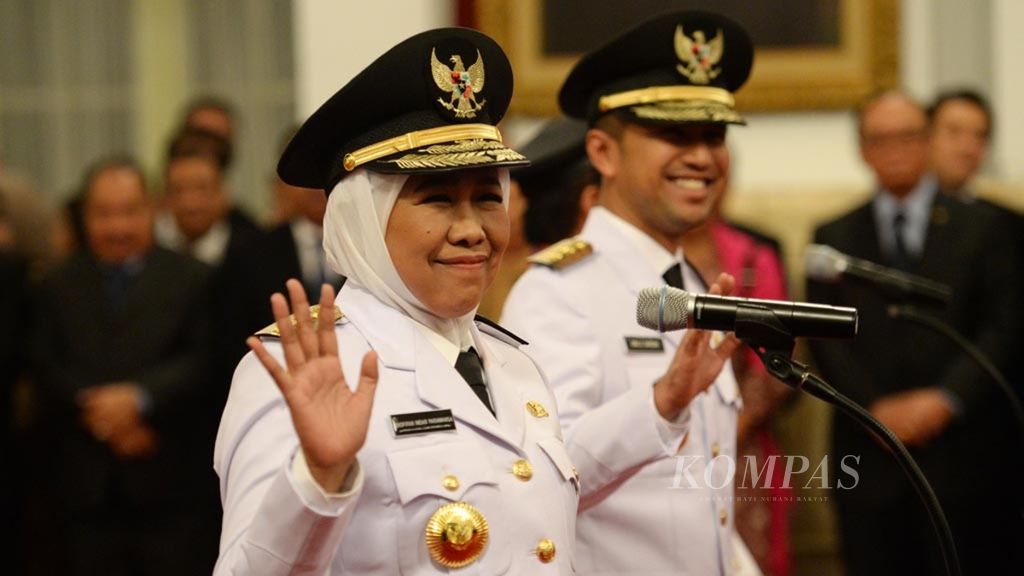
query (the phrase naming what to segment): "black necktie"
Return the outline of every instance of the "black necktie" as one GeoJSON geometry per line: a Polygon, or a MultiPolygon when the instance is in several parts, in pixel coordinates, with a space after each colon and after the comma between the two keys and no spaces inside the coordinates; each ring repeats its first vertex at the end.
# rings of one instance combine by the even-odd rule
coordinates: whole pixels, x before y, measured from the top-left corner
{"type": "Polygon", "coordinates": [[[910,266],[910,256],[906,246],[905,238],[906,216],[902,211],[897,211],[894,216],[893,221],[893,229],[895,241],[895,263],[897,267],[902,270],[908,270],[910,266]]]}
{"type": "Polygon", "coordinates": [[[468,351],[462,352],[458,355],[455,366],[457,371],[470,386],[473,391],[492,414],[496,414],[490,402],[488,391],[484,378],[484,372],[481,360],[475,349],[471,347],[468,351]]]}
{"type": "Polygon", "coordinates": [[[677,262],[669,268],[666,271],[662,276],[666,283],[670,286],[681,290],[685,290],[685,285],[683,279],[681,264],[677,262]]]}

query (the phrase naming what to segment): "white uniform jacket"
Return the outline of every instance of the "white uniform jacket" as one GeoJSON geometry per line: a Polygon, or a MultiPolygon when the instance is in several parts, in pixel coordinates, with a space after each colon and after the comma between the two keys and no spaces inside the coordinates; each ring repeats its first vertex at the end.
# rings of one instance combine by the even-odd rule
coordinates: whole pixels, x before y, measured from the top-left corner
{"type": "MultiPolygon", "coordinates": [[[[343,371],[349,384],[355,387],[362,357],[371,348],[379,353],[379,381],[365,445],[357,455],[362,474],[351,494],[329,510],[303,497],[291,466],[300,445],[283,397],[259,361],[250,353],[238,365],[219,431],[215,452],[215,469],[219,473],[224,515],[217,574],[260,575],[309,574],[572,574],[573,534],[580,486],[562,441],[554,399],[532,361],[519,350],[517,340],[486,324],[475,325],[471,335],[483,361],[496,418],[407,316],[387,306],[362,289],[346,283],[336,302],[346,316],[336,326],[343,371]],[[428,520],[443,504],[463,500],[481,512],[489,526],[489,543],[477,560],[462,569],[448,569],[433,562],[424,540],[428,520]],[[455,430],[395,436],[391,416],[450,409],[455,421],[455,430]],[[536,551],[543,538],[555,543],[555,556],[542,563],[536,551]],[[532,478],[513,475],[513,465],[522,459],[532,464],[532,478]],[[526,406],[532,401],[544,407],[548,414],[537,417],[526,406]]],[[[280,342],[268,341],[267,347],[283,365],[280,342]]]]}
{"type": "MultiPolygon", "coordinates": [[[[671,427],[654,408],[652,386],[667,370],[684,332],[661,333],[640,327],[636,321],[636,303],[641,288],[665,285],[661,275],[641,254],[609,211],[593,209],[579,238],[591,244],[594,253],[560,269],[534,265],[518,280],[505,304],[502,321],[530,343],[524,349],[537,362],[555,394],[570,456],[579,471],[583,493],[577,525],[577,568],[581,574],[687,574],[704,576],[733,572],[733,547],[732,504],[737,417],[741,402],[732,369],[728,364],[710,389],[698,396],[671,427]]],[[[683,271],[688,289],[702,285],[692,268],[683,271]]]]}

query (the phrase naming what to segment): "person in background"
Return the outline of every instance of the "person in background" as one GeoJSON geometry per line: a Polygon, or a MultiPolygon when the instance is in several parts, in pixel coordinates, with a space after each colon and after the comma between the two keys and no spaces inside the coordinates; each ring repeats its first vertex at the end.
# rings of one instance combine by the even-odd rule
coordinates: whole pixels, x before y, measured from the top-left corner
{"type": "Polygon", "coordinates": [[[63,204],[58,212],[52,233],[53,251],[61,258],[67,257],[79,250],[85,249],[86,241],[84,225],[81,206],[83,194],[75,192],[63,204]]]}
{"type": "MultiPolygon", "coordinates": [[[[1006,404],[989,378],[963,351],[943,335],[919,325],[890,318],[887,311],[896,301],[868,285],[851,282],[830,284],[810,281],[806,290],[810,301],[857,308],[859,315],[858,337],[851,341],[811,340],[811,349],[822,374],[835,388],[868,410],[908,448],[937,495],[950,524],[964,574],[992,574],[1018,563],[1022,530],[1012,465],[1020,448],[1006,404]]],[[[927,171],[929,148],[927,117],[923,108],[905,93],[891,90],[869,98],[859,110],[858,122],[861,156],[875,175],[876,189],[871,200],[815,230],[814,243],[828,245],[848,255],[906,271],[950,286],[955,296],[942,308],[923,310],[948,324],[980,349],[997,366],[1006,371],[1021,348],[1019,297],[1023,290],[1021,269],[1006,262],[1019,262],[1018,245],[993,212],[939,192],[939,180],[927,171]]],[[[858,483],[836,490],[843,553],[848,574],[944,573],[937,542],[925,509],[896,463],[853,419],[837,416],[833,423],[833,465],[843,458],[857,457],[858,483]]]]}
{"type": "Polygon", "coordinates": [[[582,229],[591,208],[597,204],[600,176],[590,163],[583,143],[588,128],[585,122],[567,117],[562,117],[547,122],[536,136],[522,148],[525,155],[531,159],[530,165],[512,171],[513,178],[519,184],[528,203],[523,218],[523,232],[527,243],[535,250],[543,248],[576,234],[582,229]]]}
{"type": "MultiPolygon", "coordinates": [[[[24,461],[23,447],[19,445],[15,428],[15,390],[26,364],[26,349],[24,336],[28,331],[26,262],[14,250],[13,231],[8,221],[4,194],[0,190],[0,316],[3,322],[3,329],[0,335],[0,470],[15,470],[24,461]]],[[[17,559],[20,555],[18,543],[22,540],[20,528],[26,490],[22,483],[24,475],[4,474],[0,478],[0,528],[7,534],[14,534],[14,538],[5,538],[0,547],[0,552],[10,565],[17,567],[17,559]]]]}
{"type": "MultiPolygon", "coordinates": [[[[299,210],[299,203],[303,202],[303,191],[307,189],[289,185],[283,182],[277,174],[272,174],[271,179],[271,211],[267,218],[267,228],[272,229],[302,216],[299,210]]],[[[295,126],[284,133],[279,150],[284,149],[294,136],[299,126],[295,126]]]]}
{"type": "MultiPolygon", "coordinates": [[[[284,289],[285,281],[291,278],[299,279],[305,290],[309,301],[313,302],[318,299],[321,286],[326,283],[339,290],[344,279],[331,269],[327,262],[323,246],[323,221],[328,201],[322,190],[299,187],[289,184],[275,174],[273,179],[276,199],[286,198],[293,216],[286,221],[279,224],[268,232],[266,240],[266,249],[256,257],[276,269],[268,275],[269,285],[260,296],[260,304],[264,306],[271,294],[284,289]]],[[[288,135],[292,137],[297,130],[290,130],[288,135]]]]}
{"type": "Polygon", "coordinates": [[[511,170],[512,183],[509,209],[512,232],[504,263],[495,281],[485,294],[480,307],[480,315],[491,318],[498,317],[511,287],[528,266],[528,257],[538,250],[577,233],[582,227],[590,208],[597,202],[598,175],[589,164],[583,145],[583,137],[586,131],[586,123],[566,118],[560,118],[547,122],[533,138],[524,145],[522,153],[531,159],[531,164],[511,170]]]}
{"type": "Polygon", "coordinates": [[[2,170],[0,174],[0,202],[4,206],[5,224],[0,230],[0,249],[5,249],[12,253],[26,265],[29,282],[37,282],[59,259],[52,245],[53,214],[44,201],[44,197],[30,180],[11,170],[2,170]]]}
{"type": "Polygon", "coordinates": [[[210,321],[209,290],[210,270],[203,264],[153,245],[153,210],[140,168],[130,159],[115,158],[100,161],[87,172],[82,188],[87,250],[79,251],[49,273],[37,291],[32,346],[32,364],[43,421],[53,432],[54,443],[45,447],[57,490],[51,496],[62,505],[68,536],[67,574],[158,575],[199,574],[210,570],[215,550],[215,515],[202,504],[201,485],[209,464],[195,434],[195,414],[201,410],[206,387],[210,321]]]}
{"type": "Polygon", "coordinates": [[[53,553],[53,541],[37,539],[37,534],[45,534],[59,540],[63,534],[58,507],[53,498],[55,477],[47,452],[57,437],[39,417],[40,403],[30,369],[30,342],[34,318],[32,290],[64,255],[55,250],[50,240],[54,217],[43,200],[43,196],[30,180],[0,164],[0,277],[4,285],[0,288],[0,316],[3,320],[5,333],[0,339],[0,442],[0,470],[11,471],[0,480],[0,527],[13,536],[5,538],[0,550],[7,571],[28,576],[62,574],[61,555],[53,553]]]}
{"type": "MultiPolygon", "coordinates": [[[[234,367],[245,352],[244,339],[270,319],[261,292],[253,292],[265,273],[251,255],[265,242],[265,234],[252,219],[239,209],[232,207],[224,176],[228,161],[228,145],[224,139],[212,133],[196,129],[187,128],[175,135],[168,148],[165,172],[165,212],[159,215],[156,228],[156,240],[165,247],[191,256],[214,268],[215,275],[211,285],[215,314],[213,352],[213,380],[219,388],[221,400],[225,397],[234,367]]],[[[211,416],[211,426],[219,417],[219,409],[211,416]]]]}
{"type": "Polygon", "coordinates": [[[171,249],[187,253],[213,267],[218,267],[232,260],[233,256],[242,252],[246,245],[259,237],[260,230],[253,220],[238,208],[233,207],[225,182],[225,172],[230,160],[229,143],[216,134],[201,129],[185,128],[173,137],[168,148],[165,170],[165,213],[159,215],[156,229],[158,242],[171,249]]]}
{"type": "Polygon", "coordinates": [[[283,289],[284,281],[290,278],[296,278],[300,280],[312,302],[319,293],[319,288],[326,283],[338,290],[345,279],[330,269],[326,261],[323,246],[323,218],[326,208],[326,198],[321,191],[292,186],[279,179],[277,187],[291,189],[286,193],[293,196],[296,213],[293,218],[269,231],[267,237],[267,250],[261,257],[278,265],[277,273],[272,282],[273,289],[265,294],[261,301],[265,304],[266,298],[272,293],[283,289]]]}
{"type": "Polygon", "coordinates": [[[230,168],[235,146],[236,121],[234,107],[225,100],[214,96],[201,96],[191,101],[186,108],[181,127],[205,131],[217,135],[227,143],[227,154],[222,171],[227,172],[230,168]]]}
{"type": "MultiPolygon", "coordinates": [[[[684,236],[682,244],[687,258],[707,281],[724,272],[736,277],[735,297],[771,300],[789,300],[785,274],[777,241],[724,220],[720,209],[728,190],[726,186],[705,223],[692,229],[684,236]]],[[[784,487],[784,469],[780,466],[772,468],[772,475],[754,485],[751,480],[736,485],[735,522],[737,531],[756,560],[761,571],[768,576],[784,576],[790,572],[789,537],[789,511],[791,507],[791,490],[784,487]]],[[[744,405],[738,419],[737,444],[737,463],[746,463],[752,457],[759,465],[784,455],[771,428],[775,415],[791,395],[790,389],[770,375],[754,351],[745,346],[735,353],[732,360],[744,405]]]]}
{"type": "Polygon", "coordinates": [[[967,89],[941,92],[927,109],[929,144],[929,167],[937,178],[940,191],[964,199],[973,198],[969,185],[983,165],[987,155],[993,130],[991,109],[986,99],[978,92],[967,89]]]}

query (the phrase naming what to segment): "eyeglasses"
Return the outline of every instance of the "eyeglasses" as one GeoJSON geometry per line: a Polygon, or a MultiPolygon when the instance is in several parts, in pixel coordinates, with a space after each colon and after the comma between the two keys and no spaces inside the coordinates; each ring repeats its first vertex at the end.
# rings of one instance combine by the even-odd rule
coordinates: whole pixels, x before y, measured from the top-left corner
{"type": "Polygon", "coordinates": [[[919,143],[925,139],[926,132],[923,128],[916,130],[907,130],[898,132],[870,134],[863,134],[861,138],[863,144],[867,146],[880,147],[899,145],[907,145],[919,143]]]}

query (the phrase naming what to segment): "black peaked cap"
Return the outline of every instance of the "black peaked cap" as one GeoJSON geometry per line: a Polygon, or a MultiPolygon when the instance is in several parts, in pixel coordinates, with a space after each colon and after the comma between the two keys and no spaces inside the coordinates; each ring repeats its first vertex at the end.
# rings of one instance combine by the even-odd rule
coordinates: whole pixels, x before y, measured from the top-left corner
{"type": "Polygon", "coordinates": [[[461,28],[442,28],[416,34],[388,50],[339,90],[305,121],[284,151],[276,168],[283,181],[296,186],[329,190],[359,165],[385,174],[447,171],[482,166],[514,166],[529,163],[523,156],[503,146],[495,125],[503,118],[512,97],[513,77],[509,61],[497,42],[476,30],[461,28]]]}
{"type": "Polygon", "coordinates": [[[702,122],[723,123],[744,123],[731,104],[731,95],[747,81],[753,62],[753,45],[747,33],[736,23],[717,14],[695,11],[679,11],[659,16],[626,32],[605,45],[583,56],[571,71],[559,93],[559,103],[563,112],[569,116],[591,122],[613,110],[627,110],[637,122],[666,123],[702,122]],[[698,93],[719,91],[724,101],[707,101],[702,97],[656,94],[642,102],[602,109],[600,98],[655,87],[688,87],[699,87],[698,93]]]}
{"type": "Polygon", "coordinates": [[[512,176],[521,181],[550,178],[556,177],[562,172],[586,159],[585,136],[588,129],[586,123],[576,119],[561,117],[546,122],[534,137],[520,148],[522,154],[530,159],[530,165],[513,169],[512,176]]]}

